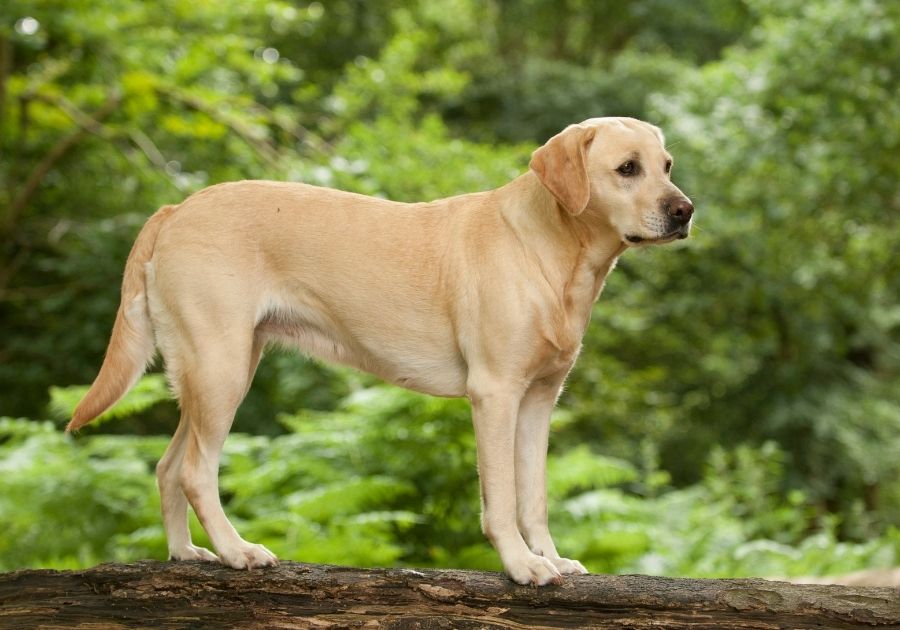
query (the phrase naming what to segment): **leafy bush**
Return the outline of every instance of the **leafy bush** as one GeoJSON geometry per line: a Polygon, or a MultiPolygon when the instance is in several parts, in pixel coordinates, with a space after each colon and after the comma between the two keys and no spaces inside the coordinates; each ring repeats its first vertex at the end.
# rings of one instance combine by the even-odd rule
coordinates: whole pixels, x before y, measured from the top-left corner
{"type": "MultiPolygon", "coordinates": [[[[421,0],[297,2],[257,0],[226,4],[15,0],[0,8],[0,414],[43,417],[49,384],[87,383],[96,373],[116,309],[122,265],[139,226],[154,209],[217,181],[246,178],[298,179],[407,201],[494,187],[526,168],[531,146],[581,117],[625,113],[661,124],[677,162],[674,177],[698,204],[695,235],[688,243],[624,255],[599,304],[554,424],[553,513],[562,548],[597,569],[696,573],[815,572],[887,560],[900,522],[900,305],[898,198],[900,3],[841,0],[745,0],[491,3],[453,0],[451,9],[421,0]]],[[[232,436],[223,470],[223,497],[249,536],[265,540],[285,555],[375,563],[497,566],[478,531],[474,454],[465,405],[385,390],[374,379],[279,352],[264,359],[235,430],[269,437],[232,436]]],[[[8,420],[4,426],[0,524],[31,547],[0,542],[6,564],[67,564],[164,553],[150,465],[162,448],[158,438],[62,437],[39,422],[8,420]],[[122,486],[106,489],[111,467],[122,469],[122,486]]],[[[169,428],[176,414],[159,375],[145,381],[101,427],[107,433],[154,435],[169,428]]],[[[70,408],[83,390],[52,389],[52,409],[70,408]]]]}
{"type": "Polygon", "coordinates": [[[839,537],[861,541],[900,521],[898,439],[900,432],[900,264],[895,252],[900,233],[895,156],[900,150],[900,113],[893,88],[900,58],[900,4],[833,1],[749,2],[748,6],[760,15],[760,26],[720,59],[698,68],[684,68],[677,78],[678,90],[650,96],[650,117],[662,125],[677,163],[672,177],[697,203],[696,230],[689,244],[626,254],[606,286],[564,401],[588,434],[599,424],[604,452],[630,458],[640,440],[650,440],[659,450],[662,465],[680,486],[700,480],[708,454],[719,444],[731,450],[746,442],[758,448],[773,440],[784,453],[783,493],[798,488],[818,513],[839,513],[839,537]]]}
{"type": "MultiPolygon", "coordinates": [[[[499,569],[499,561],[479,531],[479,508],[474,439],[467,403],[428,397],[378,385],[354,392],[333,412],[305,412],[280,417],[288,433],[275,437],[234,434],[227,439],[219,485],[226,511],[246,538],[266,545],[282,558],[366,566],[444,566],[499,569]]],[[[711,455],[703,481],[684,489],[672,489],[649,453],[642,469],[622,460],[596,455],[584,444],[550,456],[549,477],[551,525],[562,553],[580,559],[592,571],[704,576],[775,575],[812,575],[894,564],[900,559],[900,531],[890,530],[884,537],[861,544],[838,543],[834,517],[818,518],[800,490],[782,496],[778,490],[784,475],[783,453],[774,444],[717,451],[711,455]]],[[[7,534],[0,545],[0,570],[34,566],[65,567],[88,566],[100,561],[164,557],[166,548],[153,469],[165,446],[165,438],[98,435],[65,436],[49,422],[5,418],[0,423],[0,526],[7,534]]],[[[140,408],[141,401],[125,399],[113,412],[120,417],[140,408]]],[[[192,518],[195,539],[205,544],[205,535],[192,518]]],[[[71,399],[73,391],[57,391],[57,401],[71,399]]],[[[554,432],[567,431],[564,418],[554,423],[554,432]]],[[[142,389],[154,389],[153,377],[142,389]]]]}

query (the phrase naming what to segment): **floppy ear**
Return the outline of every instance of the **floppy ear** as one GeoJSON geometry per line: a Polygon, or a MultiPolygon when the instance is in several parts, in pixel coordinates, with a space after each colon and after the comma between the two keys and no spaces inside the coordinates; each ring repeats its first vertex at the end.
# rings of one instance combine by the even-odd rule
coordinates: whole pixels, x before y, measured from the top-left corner
{"type": "Polygon", "coordinates": [[[586,207],[590,197],[590,184],[586,166],[586,154],[597,128],[592,126],[571,125],[548,141],[534,152],[529,167],[535,173],[543,184],[569,213],[578,216],[586,207]]]}

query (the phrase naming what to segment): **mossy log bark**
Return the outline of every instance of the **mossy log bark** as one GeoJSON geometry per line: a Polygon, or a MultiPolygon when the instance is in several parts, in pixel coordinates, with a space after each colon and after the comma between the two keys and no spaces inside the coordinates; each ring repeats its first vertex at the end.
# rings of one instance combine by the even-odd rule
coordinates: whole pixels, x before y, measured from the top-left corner
{"type": "Polygon", "coordinates": [[[0,575],[0,628],[330,628],[510,628],[533,627],[560,628],[857,628],[861,627],[900,628],[900,590],[891,588],[800,585],[756,579],[706,580],[638,576],[572,576],[563,585],[538,588],[517,586],[498,573],[452,570],[357,569],[286,562],[268,570],[236,571],[215,564],[196,562],[175,563],[148,561],[131,564],[106,564],[80,571],[26,570],[0,575]]]}

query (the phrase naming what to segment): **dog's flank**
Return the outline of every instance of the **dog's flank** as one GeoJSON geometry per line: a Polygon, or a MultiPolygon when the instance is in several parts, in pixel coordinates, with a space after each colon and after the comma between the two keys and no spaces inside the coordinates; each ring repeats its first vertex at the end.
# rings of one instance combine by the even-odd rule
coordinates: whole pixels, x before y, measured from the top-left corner
{"type": "Polygon", "coordinates": [[[114,404],[140,376],[157,347],[182,412],[177,430],[157,469],[169,554],[174,559],[218,560],[236,569],[272,565],[276,559],[266,548],[242,540],[225,515],[218,496],[217,475],[221,448],[267,344],[289,344],[310,355],[363,369],[400,386],[435,395],[469,397],[472,405],[482,492],[482,527],[513,581],[543,585],[586,570],[579,562],[560,557],[548,530],[545,473],[550,414],[579,349],[594,304],[610,271],[626,248],[668,242],[688,235],[694,206],[670,180],[671,158],[656,127],[633,119],[599,118],[566,128],[533,153],[529,171],[499,189],[410,205],[297,183],[250,181],[214,185],[156,213],[141,231],[126,264],[121,303],[103,367],[68,427],[76,430],[114,404]],[[185,514],[192,505],[217,554],[192,544],[185,514]]]}

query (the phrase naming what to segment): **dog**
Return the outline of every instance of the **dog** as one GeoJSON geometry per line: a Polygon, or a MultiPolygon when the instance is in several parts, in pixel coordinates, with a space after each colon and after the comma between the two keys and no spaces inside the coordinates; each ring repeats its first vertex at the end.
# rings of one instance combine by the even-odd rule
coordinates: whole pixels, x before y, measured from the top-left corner
{"type": "Polygon", "coordinates": [[[230,567],[252,569],[277,562],[266,547],[243,540],[226,517],[217,492],[220,451],[266,346],[273,342],[290,343],[309,355],[356,367],[397,385],[436,396],[467,397],[471,401],[482,499],[482,530],[497,551],[507,574],[518,584],[560,583],[563,575],[587,573],[581,563],[560,556],[549,533],[545,478],[550,414],[579,351],[592,308],[619,256],[628,248],[686,239],[692,223],[693,204],[671,181],[672,160],[659,128],[633,118],[594,118],[568,127],[533,152],[528,171],[500,188],[423,203],[402,203],[298,183],[245,181],[214,185],[154,214],[140,231],[125,266],[121,297],[107,353],[94,383],[74,412],[67,431],[79,429],[114,404],[134,385],[158,349],[182,413],[174,437],[156,468],[170,559],[219,561],[230,567]],[[217,553],[192,544],[187,518],[188,505],[193,508],[217,553]]]}

